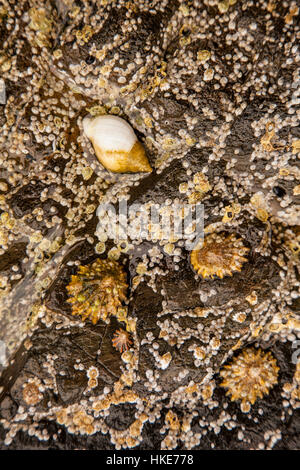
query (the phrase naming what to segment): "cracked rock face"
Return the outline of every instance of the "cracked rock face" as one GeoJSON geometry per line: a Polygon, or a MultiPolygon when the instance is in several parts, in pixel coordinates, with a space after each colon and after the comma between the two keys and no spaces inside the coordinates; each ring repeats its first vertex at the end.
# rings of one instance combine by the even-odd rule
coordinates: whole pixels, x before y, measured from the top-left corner
{"type": "MultiPolygon", "coordinates": [[[[299,129],[299,9],[295,2],[194,0],[131,1],[5,0],[0,7],[0,213],[0,449],[299,449],[300,364],[298,359],[299,321],[300,184],[299,179],[300,134],[299,129]],[[197,274],[191,262],[191,252],[180,237],[164,237],[157,228],[146,236],[129,237],[123,244],[110,232],[103,236],[105,222],[113,223],[113,216],[101,216],[97,206],[108,203],[118,216],[120,199],[149,211],[156,204],[167,214],[178,204],[194,207],[202,203],[204,235],[223,242],[198,260],[202,268],[197,274]],[[92,144],[83,132],[82,119],[109,114],[125,119],[132,127],[153,169],[152,173],[117,174],[107,171],[98,160],[92,144]],[[97,259],[113,259],[126,274],[126,295],[113,313],[95,323],[72,314],[67,287],[83,265],[87,274],[97,259]],[[130,341],[122,354],[112,342],[118,330],[126,330],[130,341]],[[210,272],[214,262],[227,268],[224,276],[203,277],[201,273],[210,272]],[[253,382],[258,375],[266,382],[250,394],[248,376],[253,382]],[[239,256],[244,256],[243,263],[235,264],[239,256]],[[259,359],[252,365],[251,355],[259,359]]],[[[81,303],[95,307],[95,286],[98,280],[93,278],[71,294],[81,303]]]]}

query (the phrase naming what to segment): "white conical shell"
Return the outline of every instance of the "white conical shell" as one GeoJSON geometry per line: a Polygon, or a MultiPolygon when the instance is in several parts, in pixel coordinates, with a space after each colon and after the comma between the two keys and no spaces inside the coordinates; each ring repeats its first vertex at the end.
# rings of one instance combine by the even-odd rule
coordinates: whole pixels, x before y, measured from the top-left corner
{"type": "Polygon", "coordinates": [[[131,126],[123,119],[119,117],[110,115],[105,115],[92,118],[86,117],[83,120],[83,129],[86,136],[92,141],[97,157],[104,167],[115,172],[147,172],[152,171],[142,146],[138,141],[136,136],[131,126]]]}

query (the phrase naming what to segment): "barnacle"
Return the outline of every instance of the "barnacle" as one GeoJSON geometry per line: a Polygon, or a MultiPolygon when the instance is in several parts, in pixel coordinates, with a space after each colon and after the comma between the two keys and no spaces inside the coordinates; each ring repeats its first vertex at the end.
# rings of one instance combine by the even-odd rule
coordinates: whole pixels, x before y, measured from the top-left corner
{"type": "Polygon", "coordinates": [[[31,8],[28,13],[29,16],[31,21],[30,22],[30,28],[36,31],[40,31],[46,33],[50,32],[51,31],[52,23],[51,19],[47,18],[47,15],[45,9],[41,8],[31,8]]]}
{"type": "Polygon", "coordinates": [[[206,236],[202,246],[193,250],[191,254],[191,263],[196,272],[204,278],[212,278],[216,276],[223,278],[226,274],[231,276],[234,271],[240,271],[242,266],[247,260],[245,257],[249,250],[248,248],[244,246],[241,238],[237,238],[234,234],[227,235],[224,233],[213,233],[206,236]]]}
{"type": "Polygon", "coordinates": [[[257,398],[261,398],[269,393],[269,391],[277,382],[279,367],[277,366],[276,359],[272,356],[270,352],[265,352],[260,349],[251,348],[244,349],[230,364],[224,366],[220,373],[223,381],[220,385],[227,389],[226,395],[231,395],[231,401],[241,400],[241,407],[243,411],[248,411],[252,405],[256,402],[257,398]]]}
{"type": "Polygon", "coordinates": [[[112,342],[113,346],[122,353],[123,352],[129,349],[129,348],[132,344],[132,341],[128,332],[122,329],[118,329],[114,334],[114,336],[112,342]]]}
{"type": "Polygon", "coordinates": [[[126,300],[126,289],[127,291],[126,275],[122,268],[116,261],[98,259],[93,263],[86,266],[80,266],[77,275],[73,275],[70,283],[68,284],[67,289],[70,296],[68,302],[72,304],[72,315],[81,315],[83,320],[89,317],[94,325],[101,319],[105,322],[110,315],[117,315],[118,309],[122,306],[122,302],[126,300]]]}
{"type": "Polygon", "coordinates": [[[296,259],[300,252],[300,228],[297,226],[292,229],[287,230],[284,237],[285,238],[284,242],[284,246],[288,253],[293,255],[296,259]]]}
{"type": "Polygon", "coordinates": [[[23,385],[23,399],[27,405],[36,405],[42,399],[42,395],[37,384],[32,380],[30,380],[30,381],[23,385]]]}

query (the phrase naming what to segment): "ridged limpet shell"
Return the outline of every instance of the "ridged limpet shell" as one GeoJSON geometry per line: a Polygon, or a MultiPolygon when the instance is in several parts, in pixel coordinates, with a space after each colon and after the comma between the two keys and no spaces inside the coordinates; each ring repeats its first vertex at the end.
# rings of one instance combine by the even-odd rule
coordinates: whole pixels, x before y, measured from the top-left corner
{"type": "Polygon", "coordinates": [[[241,238],[236,237],[234,234],[217,233],[213,233],[206,236],[203,244],[199,248],[197,247],[191,252],[190,259],[192,265],[195,271],[205,279],[212,279],[216,276],[222,279],[226,275],[232,276],[233,272],[240,271],[244,263],[248,261],[246,257],[249,251],[249,248],[245,247],[241,238]]]}

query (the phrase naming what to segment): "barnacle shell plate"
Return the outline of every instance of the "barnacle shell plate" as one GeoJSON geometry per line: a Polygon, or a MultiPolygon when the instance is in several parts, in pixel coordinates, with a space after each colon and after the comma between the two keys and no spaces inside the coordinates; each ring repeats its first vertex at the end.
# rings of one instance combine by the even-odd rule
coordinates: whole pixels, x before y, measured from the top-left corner
{"type": "Polygon", "coordinates": [[[113,172],[121,173],[150,172],[152,171],[151,167],[146,156],[145,151],[142,145],[138,140],[131,126],[123,119],[117,116],[107,115],[103,115],[92,118],[86,117],[83,120],[83,129],[86,136],[91,140],[97,157],[100,162],[107,169],[113,172]]]}

